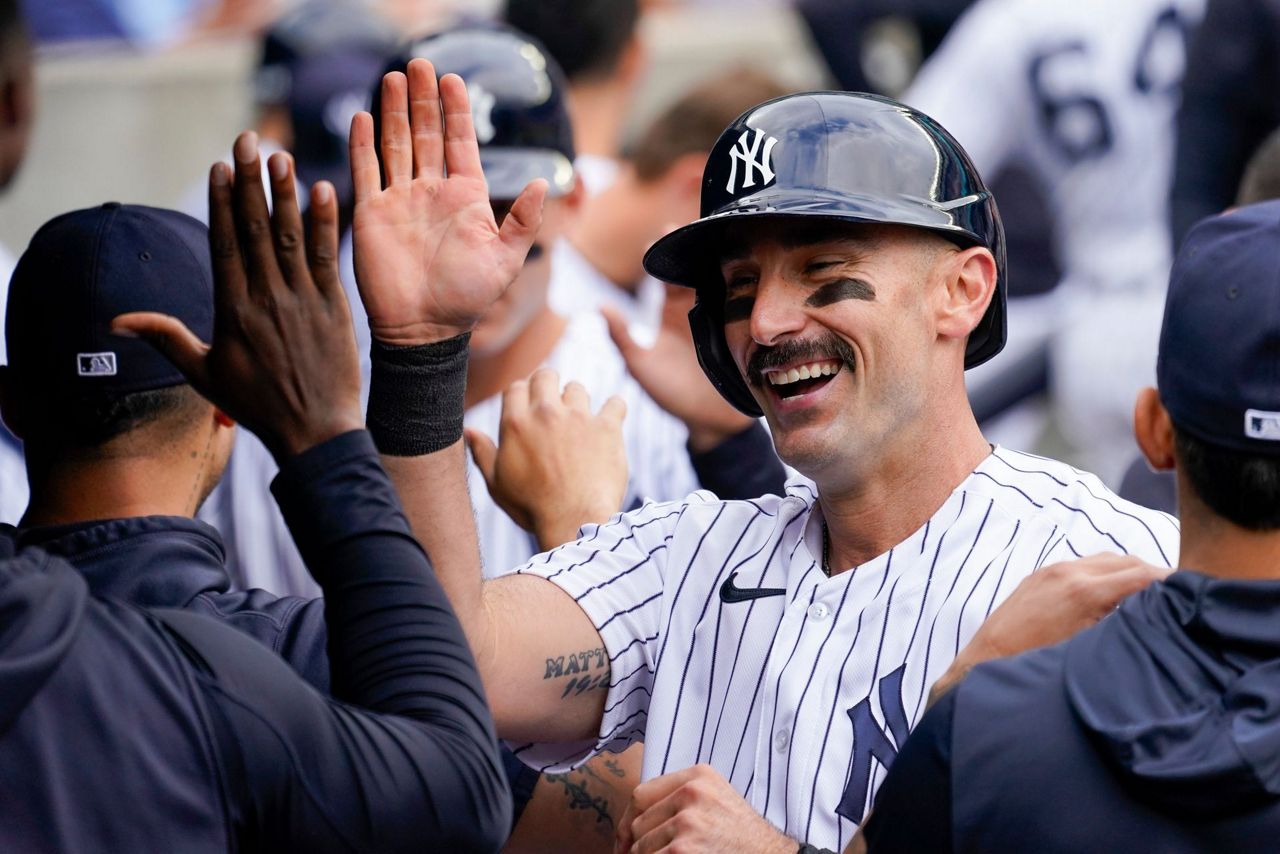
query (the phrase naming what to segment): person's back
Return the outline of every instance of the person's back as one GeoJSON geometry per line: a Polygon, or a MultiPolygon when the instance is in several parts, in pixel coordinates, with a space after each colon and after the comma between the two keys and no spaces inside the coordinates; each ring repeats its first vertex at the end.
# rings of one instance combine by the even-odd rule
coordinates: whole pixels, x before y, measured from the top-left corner
{"type": "Polygon", "coordinates": [[[140,612],[112,603],[92,604],[83,580],[64,562],[32,557],[6,565],[0,578],[0,609],[6,616],[0,638],[0,782],[0,846],[6,850],[79,852],[114,850],[227,851],[231,846],[219,814],[221,797],[210,769],[207,740],[198,725],[204,712],[191,691],[192,674],[174,646],[140,612]],[[111,768],[112,796],[104,796],[102,768],[111,768]],[[117,725],[123,712],[134,718],[133,726],[117,725]],[[161,774],[167,785],[155,785],[161,774]]]}
{"type": "Polygon", "coordinates": [[[1280,390],[1276,382],[1280,253],[1280,202],[1268,202],[1204,221],[1191,231],[1173,268],[1160,347],[1159,389],[1144,389],[1135,409],[1135,434],[1153,468],[1176,471],[1182,524],[1179,571],[1129,599],[1096,626],[1060,645],[979,667],[931,709],[902,750],[882,787],[866,832],[871,851],[1244,851],[1271,846],[1280,827],[1280,682],[1280,584],[1274,558],[1280,550],[1280,390]]]}

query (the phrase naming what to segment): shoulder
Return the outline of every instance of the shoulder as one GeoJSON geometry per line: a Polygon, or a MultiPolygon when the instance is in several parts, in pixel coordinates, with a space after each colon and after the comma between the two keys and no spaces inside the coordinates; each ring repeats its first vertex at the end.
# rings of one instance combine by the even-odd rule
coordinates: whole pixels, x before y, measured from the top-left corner
{"type": "Polygon", "coordinates": [[[1105,486],[1096,476],[1058,461],[998,446],[968,481],[965,488],[988,496],[1007,513],[1021,519],[1038,519],[1052,524],[1060,534],[1068,555],[1082,556],[1105,551],[1133,554],[1143,559],[1170,566],[1176,562],[1179,536],[1178,523],[1172,516],[1122,499],[1105,486]]]}

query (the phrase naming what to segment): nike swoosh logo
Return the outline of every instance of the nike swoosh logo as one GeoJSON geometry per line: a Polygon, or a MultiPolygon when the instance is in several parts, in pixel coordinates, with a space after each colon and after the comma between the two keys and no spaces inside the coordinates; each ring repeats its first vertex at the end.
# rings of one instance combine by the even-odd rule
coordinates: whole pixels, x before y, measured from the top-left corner
{"type": "Polygon", "coordinates": [[[720,588],[719,595],[722,602],[727,603],[736,603],[786,594],[786,588],[745,588],[737,587],[734,583],[737,573],[733,572],[724,582],[720,588]]]}

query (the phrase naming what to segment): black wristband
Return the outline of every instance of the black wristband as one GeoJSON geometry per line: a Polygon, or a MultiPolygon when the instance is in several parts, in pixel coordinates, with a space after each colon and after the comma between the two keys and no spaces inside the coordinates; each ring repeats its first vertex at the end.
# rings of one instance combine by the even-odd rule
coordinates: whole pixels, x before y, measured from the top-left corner
{"type": "Polygon", "coordinates": [[[836,853],[828,849],[819,849],[812,845],[803,842],[799,847],[797,854],[834,854],[836,853]]]}
{"type": "Polygon", "coordinates": [[[392,346],[373,340],[371,344],[371,378],[367,417],[367,427],[380,453],[396,456],[417,456],[433,453],[453,444],[462,438],[464,405],[470,332],[443,341],[413,346],[392,346]]]}

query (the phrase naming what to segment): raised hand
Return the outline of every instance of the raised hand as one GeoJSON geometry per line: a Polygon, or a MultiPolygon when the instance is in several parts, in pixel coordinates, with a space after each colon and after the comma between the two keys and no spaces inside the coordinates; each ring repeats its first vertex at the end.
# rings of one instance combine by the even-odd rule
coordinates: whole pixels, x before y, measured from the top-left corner
{"type": "Polygon", "coordinates": [[[626,406],[618,396],[607,399],[596,416],[591,414],[589,397],[583,385],[570,381],[561,394],[558,375],[550,369],[540,369],[527,381],[517,381],[504,393],[498,445],[479,431],[467,430],[466,438],[494,501],[519,525],[537,535],[541,548],[548,549],[573,539],[579,527],[589,522],[600,522],[620,510],[629,475],[621,430],[626,406]]]}
{"type": "Polygon", "coordinates": [[[212,343],[203,343],[179,319],[159,313],[137,312],[116,317],[113,332],[144,337],[178,367],[201,394],[260,437],[278,459],[301,452],[339,434],[363,426],[358,359],[349,308],[338,275],[338,215],[334,187],[320,181],[311,191],[309,237],[305,237],[295,191],[294,164],[288,154],[274,154],[268,162],[274,209],[269,214],[262,185],[256,134],[245,132],[235,140],[235,176],[223,162],[213,165],[209,182],[210,242],[214,279],[215,322],[212,343]]]}
{"type": "Polygon", "coordinates": [[[668,284],[661,325],[651,348],[645,348],[633,341],[621,314],[611,307],[602,308],[612,338],[630,372],[645,391],[662,408],[685,424],[689,431],[691,448],[696,451],[706,451],[751,425],[752,419],[736,410],[716,391],[699,366],[687,318],[688,311],[692,306],[693,290],[668,284]]]}
{"type": "Polygon", "coordinates": [[[424,59],[413,59],[404,73],[392,72],[383,77],[381,96],[381,155],[387,186],[382,185],[370,113],[357,113],[351,126],[350,151],[355,197],[353,236],[357,282],[374,337],[388,345],[416,345],[447,339],[470,330],[517,275],[539,227],[547,183],[538,179],[524,189],[499,228],[490,205],[465,85],[457,75],[447,75],[437,83],[434,67],[424,59]]]}

